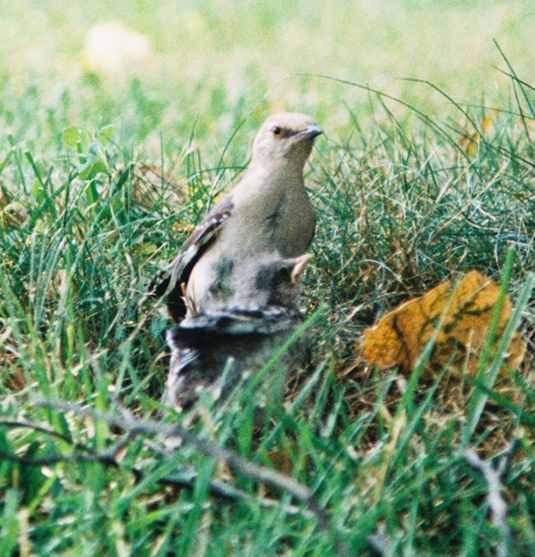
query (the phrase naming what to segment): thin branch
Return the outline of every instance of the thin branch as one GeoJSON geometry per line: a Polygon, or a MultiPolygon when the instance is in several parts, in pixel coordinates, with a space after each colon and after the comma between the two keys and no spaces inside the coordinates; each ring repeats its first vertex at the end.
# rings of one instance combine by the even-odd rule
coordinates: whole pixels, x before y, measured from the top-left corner
{"type": "Polygon", "coordinates": [[[331,524],[329,515],[318,503],[311,489],[291,478],[273,470],[255,464],[241,457],[229,450],[218,446],[208,440],[200,438],[179,425],[169,425],[153,420],[138,420],[123,410],[123,416],[100,413],[88,408],[84,408],[78,405],[65,402],[39,399],[35,403],[39,406],[72,413],[78,416],[88,417],[94,420],[102,420],[110,426],[119,428],[133,436],[144,434],[159,435],[167,439],[178,439],[193,447],[201,453],[227,465],[231,469],[245,476],[287,493],[303,503],[315,517],[321,529],[334,537],[340,553],[347,554],[347,550],[337,538],[336,533],[331,524]]]}
{"type": "MultiPolygon", "coordinates": [[[[487,501],[491,512],[491,517],[493,525],[498,529],[501,534],[501,540],[497,548],[497,557],[507,557],[509,553],[508,549],[510,545],[511,534],[510,529],[506,521],[507,517],[507,505],[501,493],[503,488],[501,481],[502,474],[506,468],[506,465],[500,466],[498,470],[494,468],[492,464],[481,459],[473,449],[469,449],[464,452],[464,457],[470,465],[481,472],[488,485],[487,501]]],[[[501,462],[507,462],[506,458],[501,462]]]]}
{"type": "Polygon", "coordinates": [[[57,454],[39,458],[32,458],[24,456],[21,456],[0,450],[0,460],[7,461],[28,466],[34,466],[38,467],[45,466],[50,467],[62,463],[99,462],[99,463],[110,466],[118,467],[118,463],[112,459],[104,455],[98,454],[78,454],[74,453],[69,455],[57,454]]]}
{"type": "MultiPolygon", "coordinates": [[[[91,462],[113,467],[133,474],[138,482],[144,479],[145,473],[141,468],[126,466],[116,459],[117,455],[133,437],[129,434],[125,435],[107,451],[100,453],[84,444],[74,442],[68,437],[62,434],[30,422],[5,420],[0,422],[0,426],[15,428],[26,428],[58,438],[68,443],[77,450],[86,454],[74,453],[69,455],[55,454],[40,458],[31,458],[10,453],[0,450],[0,459],[22,465],[39,467],[44,466],[50,467],[62,463],[70,463],[91,462]]],[[[229,484],[218,480],[211,480],[209,484],[209,491],[211,495],[223,500],[256,503],[265,508],[281,507],[281,502],[277,500],[268,498],[256,498],[229,484]]],[[[157,483],[164,486],[185,488],[193,491],[198,474],[194,471],[183,470],[182,472],[170,476],[157,479],[157,483]]],[[[300,514],[309,518],[313,516],[310,512],[291,505],[282,505],[284,511],[288,514],[300,514]]]]}
{"type": "Polygon", "coordinates": [[[376,534],[369,535],[367,539],[370,545],[377,554],[384,556],[391,555],[392,547],[392,543],[390,539],[386,533],[386,528],[381,524],[376,534]]]}
{"type": "MultiPolygon", "coordinates": [[[[11,428],[20,428],[29,429],[55,437],[64,441],[73,446],[77,446],[77,444],[73,442],[71,438],[68,436],[58,432],[33,423],[19,420],[0,420],[0,426],[3,426],[11,428]]],[[[82,451],[87,447],[81,443],[79,447],[82,451]]]]}

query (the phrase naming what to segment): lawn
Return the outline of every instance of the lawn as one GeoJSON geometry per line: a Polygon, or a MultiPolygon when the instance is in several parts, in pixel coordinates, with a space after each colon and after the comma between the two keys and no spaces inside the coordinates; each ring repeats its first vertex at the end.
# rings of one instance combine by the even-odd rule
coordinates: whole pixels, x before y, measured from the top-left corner
{"type": "MultiPolygon", "coordinates": [[[[335,2],[125,1],[23,1],[1,3],[0,86],[0,555],[489,555],[535,555],[535,295],[535,64],[531,46],[534,16],[531,2],[418,0],[335,2]],[[312,349],[310,366],[291,375],[284,404],[268,402],[247,384],[221,409],[203,397],[199,419],[193,423],[160,403],[168,364],[165,311],[146,296],[147,284],[173,257],[220,192],[231,186],[246,165],[254,132],[269,113],[281,109],[311,113],[324,129],[305,172],[307,185],[319,219],[301,299],[312,349]],[[374,368],[361,357],[361,334],[387,312],[448,279],[454,281],[474,269],[498,282],[514,303],[511,330],[488,340],[479,375],[460,381],[451,368],[428,370],[432,341],[412,370],[374,368]],[[102,58],[86,49],[86,35],[93,25],[112,20],[143,35],[144,48],[134,63],[121,61],[122,40],[102,58]],[[514,328],[524,336],[528,352],[518,370],[501,366],[514,328]],[[263,425],[255,427],[255,408],[264,405],[263,425]]],[[[260,372],[267,387],[277,376],[278,351],[260,372]]]]}

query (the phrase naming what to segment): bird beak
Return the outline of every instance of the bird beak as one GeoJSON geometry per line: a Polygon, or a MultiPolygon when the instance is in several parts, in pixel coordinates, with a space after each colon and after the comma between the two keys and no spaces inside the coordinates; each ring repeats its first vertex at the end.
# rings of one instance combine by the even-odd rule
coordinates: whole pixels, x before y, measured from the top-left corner
{"type": "Polygon", "coordinates": [[[302,255],[293,259],[293,268],[291,274],[291,280],[292,284],[296,285],[300,279],[300,278],[311,259],[312,255],[307,253],[307,254],[302,255]]]}
{"type": "Polygon", "coordinates": [[[308,139],[312,140],[323,133],[323,131],[320,126],[316,124],[312,124],[312,125],[307,126],[303,133],[303,136],[308,139]]]}

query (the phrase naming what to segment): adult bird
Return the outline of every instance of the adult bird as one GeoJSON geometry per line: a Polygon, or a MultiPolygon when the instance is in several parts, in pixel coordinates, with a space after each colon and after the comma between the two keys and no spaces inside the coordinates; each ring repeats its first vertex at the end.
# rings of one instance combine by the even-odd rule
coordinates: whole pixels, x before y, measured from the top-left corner
{"type": "Polygon", "coordinates": [[[271,116],[265,121],[254,140],[250,165],[239,181],[211,211],[194,231],[173,263],[171,272],[153,291],[157,297],[165,295],[169,312],[174,321],[179,322],[185,317],[187,310],[184,298],[188,299],[197,312],[215,306],[224,306],[229,298],[236,298],[237,293],[231,285],[239,283],[235,276],[255,269],[251,262],[261,255],[275,253],[283,257],[294,257],[304,254],[313,238],[316,222],[314,209],[305,190],[303,174],[305,164],[311,152],[315,138],[323,131],[309,116],[298,113],[280,113],[271,116]]]}

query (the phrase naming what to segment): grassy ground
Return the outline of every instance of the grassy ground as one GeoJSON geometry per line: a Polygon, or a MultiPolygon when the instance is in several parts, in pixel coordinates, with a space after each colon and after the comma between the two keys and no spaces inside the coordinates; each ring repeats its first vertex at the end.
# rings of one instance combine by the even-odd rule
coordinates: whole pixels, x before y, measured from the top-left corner
{"type": "Polygon", "coordinates": [[[448,374],[420,378],[421,366],[408,377],[395,370],[380,372],[362,364],[355,343],[363,329],[392,307],[465,270],[476,269],[500,281],[518,305],[520,326],[534,352],[535,301],[528,291],[535,264],[534,73],[528,46],[533,16],[528,2],[397,2],[317,3],[229,3],[218,0],[182,4],[94,1],[90,10],[77,2],[32,2],[2,3],[0,62],[0,406],[0,448],[0,555],[278,555],[373,554],[370,535],[385,555],[494,555],[505,548],[511,556],[535,554],[535,479],[533,363],[510,375],[509,394],[472,388],[452,399],[448,374]],[[117,425],[37,404],[38,399],[60,399],[112,414],[127,408],[139,419],[160,417],[169,425],[182,421],[159,403],[166,372],[165,317],[143,299],[146,284],[163,263],[170,261],[218,192],[231,185],[245,164],[252,133],[270,110],[284,108],[312,113],[325,129],[308,168],[307,183],[320,218],[302,304],[316,318],[310,330],[314,344],[312,368],[293,380],[287,404],[267,406],[263,431],[253,432],[254,395],[239,393],[224,412],[206,412],[193,430],[257,464],[285,471],[310,489],[329,517],[325,525],[308,505],[208,457],[188,444],[170,453],[162,435],[142,434],[110,454],[121,435],[117,425]],[[155,45],[152,60],[135,75],[102,76],[83,65],[83,37],[90,24],[116,18],[146,34],[155,45]],[[469,445],[496,462],[515,438],[515,457],[502,476],[508,528],[492,523],[484,474],[468,464],[463,452],[469,445]],[[231,502],[209,493],[212,479],[225,480],[242,491],[231,502]],[[193,489],[162,485],[162,478],[185,481],[187,471],[196,470],[193,489]],[[38,424],[49,432],[20,426],[22,421],[38,424]],[[7,458],[42,459],[37,466],[7,458]]]}

